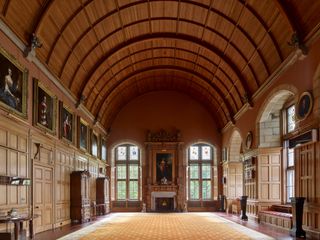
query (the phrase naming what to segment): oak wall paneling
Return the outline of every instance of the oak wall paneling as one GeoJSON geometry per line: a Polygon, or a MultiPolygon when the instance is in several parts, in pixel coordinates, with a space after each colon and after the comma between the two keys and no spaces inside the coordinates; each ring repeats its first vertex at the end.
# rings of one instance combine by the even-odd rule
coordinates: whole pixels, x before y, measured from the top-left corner
{"type": "MultiPolygon", "coordinates": [[[[274,147],[272,148],[261,148],[252,150],[243,154],[242,158],[245,162],[249,159],[255,159],[254,168],[252,169],[254,172],[254,176],[248,179],[247,180],[245,176],[244,185],[245,183],[244,189],[245,193],[243,194],[248,196],[248,204],[247,208],[248,216],[254,220],[258,220],[258,215],[259,211],[269,209],[270,206],[276,204],[281,204],[283,200],[281,192],[281,187],[283,182],[282,177],[282,161],[281,154],[282,148],[278,147],[274,147]]],[[[246,166],[245,169],[246,172],[246,166]]]]}
{"type": "MultiPolygon", "coordinates": [[[[28,129],[17,120],[8,118],[0,115],[0,175],[5,176],[30,178],[30,167],[28,145],[28,129]]],[[[0,185],[0,215],[6,215],[9,210],[13,208],[17,209],[19,213],[28,213],[30,210],[30,186],[22,186],[0,185]]],[[[0,231],[5,230],[6,228],[5,224],[0,224],[0,231]]]]}
{"type": "Polygon", "coordinates": [[[295,197],[305,197],[306,199],[304,204],[303,223],[303,229],[307,231],[307,236],[313,238],[320,239],[320,175],[320,141],[304,144],[295,148],[295,182],[296,188],[295,197]]]}
{"type": "Polygon", "coordinates": [[[227,206],[228,212],[232,212],[232,205],[236,199],[243,195],[243,162],[225,162],[223,165],[223,179],[225,179],[225,182],[223,182],[223,187],[224,195],[226,196],[227,200],[227,206]]]}
{"type": "Polygon", "coordinates": [[[55,225],[56,227],[64,225],[70,222],[70,175],[74,168],[74,164],[75,152],[70,146],[57,146],[56,150],[55,173],[55,203],[56,208],[55,225]]]}

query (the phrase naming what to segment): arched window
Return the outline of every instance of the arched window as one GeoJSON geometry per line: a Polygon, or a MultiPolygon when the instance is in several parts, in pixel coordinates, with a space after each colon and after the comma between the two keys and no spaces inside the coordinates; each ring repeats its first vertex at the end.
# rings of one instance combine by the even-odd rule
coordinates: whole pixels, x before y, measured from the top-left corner
{"type": "Polygon", "coordinates": [[[188,173],[188,186],[189,192],[188,196],[189,200],[213,200],[213,170],[212,172],[213,166],[213,160],[214,158],[213,149],[210,145],[204,144],[195,144],[190,147],[188,153],[188,166],[189,170],[188,173]]]}
{"type": "Polygon", "coordinates": [[[140,195],[139,188],[140,190],[139,183],[140,175],[139,171],[140,163],[140,152],[138,147],[134,145],[128,144],[123,144],[116,147],[115,152],[115,196],[116,200],[121,201],[130,200],[134,201],[138,201],[140,195]]]}

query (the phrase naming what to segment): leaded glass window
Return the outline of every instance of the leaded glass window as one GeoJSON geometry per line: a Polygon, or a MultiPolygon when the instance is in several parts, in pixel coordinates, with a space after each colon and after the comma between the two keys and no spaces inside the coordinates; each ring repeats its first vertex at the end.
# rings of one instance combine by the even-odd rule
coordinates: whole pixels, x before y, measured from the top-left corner
{"type": "Polygon", "coordinates": [[[205,160],[210,160],[211,158],[211,148],[208,146],[203,146],[201,147],[202,151],[202,159],[205,160]]]}
{"type": "Polygon", "coordinates": [[[212,200],[212,176],[213,154],[213,149],[211,146],[204,144],[197,144],[189,147],[189,168],[188,172],[189,176],[189,200],[212,200]]]}
{"type": "Polygon", "coordinates": [[[117,156],[117,160],[126,160],[127,156],[127,147],[125,146],[121,146],[117,148],[117,154],[118,152],[117,156]]]}
{"type": "Polygon", "coordinates": [[[130,146],[130,160],[138,160],[138,147],[136,146],[130,146]]]}
{"type": "Polygon", "coordinates": [[[139,160],[139,147],[132,145],[126,144],[117,147],[116,150],[116,196],[117,200],[139,200],[139,173],[140,169],[139,160]]]}
{"type": "Polygon", "coordinates": [[[292,132],[295,128],[295,106],[293,105],[288,108],[287,109],[287,131],[288,133],[292,132]]]}
{"type": "Polygon", "coordinates": [[[190,160],[198,160],[199,156],[199,149],[200,148],[191,146],[190,149],[190,160]]]}

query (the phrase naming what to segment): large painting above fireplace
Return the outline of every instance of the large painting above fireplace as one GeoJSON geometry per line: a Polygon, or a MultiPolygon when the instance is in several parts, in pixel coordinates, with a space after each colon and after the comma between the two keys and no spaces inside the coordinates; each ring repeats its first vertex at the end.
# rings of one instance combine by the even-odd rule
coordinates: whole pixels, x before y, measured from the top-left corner
{"type": "Polygon", "coordinates": [[[171,153],[157,153],[156,156],[156,178],[157,184],[159,184],[163,185],[168,184],[172,182],[172,170],[173,154],[171,153]]]}

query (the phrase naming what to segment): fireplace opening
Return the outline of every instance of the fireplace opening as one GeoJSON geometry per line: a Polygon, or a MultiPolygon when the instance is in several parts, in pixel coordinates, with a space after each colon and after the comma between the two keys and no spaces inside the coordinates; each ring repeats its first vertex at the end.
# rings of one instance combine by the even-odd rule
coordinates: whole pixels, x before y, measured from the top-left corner
{"type": "Polygon", "coordinates": [[[156,211],[163,212],[170,212],[174,211],[174,198],[156,198],[156,211]]]}

